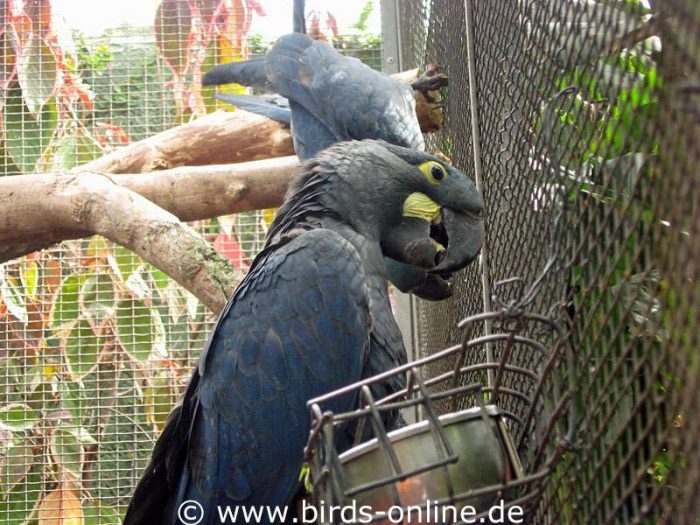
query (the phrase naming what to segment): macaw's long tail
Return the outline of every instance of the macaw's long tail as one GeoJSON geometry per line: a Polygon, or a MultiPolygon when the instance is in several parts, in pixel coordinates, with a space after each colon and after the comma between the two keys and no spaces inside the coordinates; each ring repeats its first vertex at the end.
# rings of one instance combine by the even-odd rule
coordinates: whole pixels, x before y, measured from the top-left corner
{"type": "Polygon", "coordinates": [[[270,91],[275,91],[266,74],[265,63],[266,57],[259,57],[248,60],[233,62],[218,65],[207,71],[203,78],[202,84],[206,86],[236,83],[246,86],[253,87],[270,91]]]}
{"type": "Polygon", "coordinates": [[[264,116],[287,125],[291,125],[291,111],[289,107],[285,107],[274,103],[263,97],[248,95],[240,95],[219,93],[214,96],[222,101],[236,106],[241,109],[264,116]]]}

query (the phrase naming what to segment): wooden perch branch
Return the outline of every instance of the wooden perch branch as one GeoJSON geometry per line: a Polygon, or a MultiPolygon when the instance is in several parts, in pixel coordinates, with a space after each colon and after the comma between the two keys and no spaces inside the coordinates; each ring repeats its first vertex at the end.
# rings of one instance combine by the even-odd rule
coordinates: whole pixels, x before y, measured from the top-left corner
{"type": "MultiPolygon", "coordinates": [[[[234,112],[218,111],[191,122],[165,131],[130,145],[76,168],[74,172],[111,173],[117,174],[130,173],[135,174],[186,166],[238,163],[275,157],[294,155],[290,131],[284,126],[267,118],[244,111],[239,110],[234,112]]],[[[417,116],[424,132],[433,132],[440,128],[442,123],[442,113],[437,104],[429,103],[421,93],[415,91],[417,116]]],[[[410,83],[418,77],[418,69],[393,75],[397,79],[410,83]]]]}
{"type": "Polygon", "coordinates": [[[75,169],[76,172],[111,173],[142,173],[182,166],[190,166],[235,163],[280,156],[294,155],[290,132],[283,125],[268,118],[243,111],[228,112],[218,111],[188,123],[172,128],[87,163],[75,169]]]}
{"type": "Polygon", "coordinates": [[[181,167],[152,173],[147,176],[139,175],[112,175],[111,180],[136,192],[185,221],[205,219],[245,211],[277,207],[282,203],[287,187],[299,164],[296,156],[292,156],[235,164],[208,166],[181,167]]]}
{"type": "Polygon", "coordinates": [[[199,298],[212,312],[220,311],[242,276],[199,235],[175,216],[143,197],[103,175],[83,173],[67,175],[37,175],[4,177],[0,179],[0,209],[4,212],[0,217],[0,262],[43,248],[57,241],[98,234],[130,249],[168,275],[199,298]]]}

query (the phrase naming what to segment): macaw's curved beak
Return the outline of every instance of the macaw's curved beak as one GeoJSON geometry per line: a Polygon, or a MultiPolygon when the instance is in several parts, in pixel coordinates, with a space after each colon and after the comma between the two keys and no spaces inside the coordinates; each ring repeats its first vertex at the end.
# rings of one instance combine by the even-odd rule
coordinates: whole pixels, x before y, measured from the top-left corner
{"type": "Polygon", "coordinates": [[[485,233],[484,228],[483,218],[469,213],[458,212],[449,208],[441,208],[441,221],[438,225],[431,228],[431,237],[446,247],[446,251],[439,263],[430,272],[434,274],[452,273],[465,267],[477,257],[483,243],[485,233]]]}
{"type": "Polygon", "coordinates": [[[440,264],[446,253],[445,247],[431,237],[431,223],[421,218],[413,217],[404,217],[400,224],[391,229],[391,235],[381,242],[382,253],[386,256],[416,268],[431,270],[440,264]]]}
{"type": "Polygon", "coordinates": [[[453,291],[449,279],[453,273],[465,267],[477,257],[483,243],[484,235],[484,226],[482,217],[443,207],[440,211],[440,219],[430,223],[426,220],[413,217],[405,217],[400,225],[392,229],[392,234],[386,242],[382,242],[389,280],[401,291],[411,293],[425,300],[438,301],[450,297],[453,291]]]}

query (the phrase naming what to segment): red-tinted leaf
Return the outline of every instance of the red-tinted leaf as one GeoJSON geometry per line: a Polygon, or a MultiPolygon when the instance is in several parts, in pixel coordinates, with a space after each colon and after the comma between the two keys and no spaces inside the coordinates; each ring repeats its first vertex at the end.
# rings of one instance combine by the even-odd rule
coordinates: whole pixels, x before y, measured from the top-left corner
{"type": "Polygon", "coordinates": [[[339,35],[337,19],[331,12],[327,11],[326,13],[327,17],[326,25],[335,38],[339,35]]]}
{"type": "Polygon", "coordinates": [[[37,510],[38,521],[43,525],[82,525],[84,522],[84,518],[80,496],[80,490],[78,486],[71,483],[63,483],[46,495],[37,510]]]}
{"type": "Polygon", "coordinates": [[[49,32],[51,27],[51,7],[50,0],[25,0],[24,5],[24,11],[32,22],[33,29],[43,35],[49,32]]]}
{"type": "Polygon", "coordinates": [[[230,236],[224,232],[220,232],[217,236],[214,243],[215,250],[221,255],[229,259],[234,267],[241,270],[247,270],[249,267],[249,263],[244,253],[235,237],[230,236]]]}
{"type": "Polygon", "coordinates": [[[130,138],[120,126],[109,123],[99,123],[95,132],[95,135],[99,142],[104,146],[113,145],[130,144],[130,138]]]}
{"type": "Polygon", "coordinates": [[[156,43],[162,56],[175,75],[179,76],[187,66],[189,55],[189,50],[192,39],[192,29],[193,13],[188,0],[163,0],[156,11],[155,28],[156,43]]]}
{"type": "Polygon", "coordinates": [[[5,89],[16,76],[17,66],[17,57],[19,45],[19,39],[13,27],[9,25],[0,32],[0,88],[5,89]]]}
{"type": "Polygon", "coordinates": [[[256,0],[248,0],[248,4],[251,9],[259,16],[266,16],[266,13],[260,2],[256,0]]]}
{"type": "Polygon", "coordinates": [[[211,30],[212,23],[213,25],[220,26],[225,23],[225,19],[228,15],[228,11],[225,6],[226,0],[199,0],[198,5],[204,24],[205,30],[211,30]]]}
{"type": "Polygon", "coordinates": [[[229,35],[235,38],[238,43],[242,38],[248,32],[252,21],[252,13],[249,8],[247,0],[233,0],[233,9],[234,31],[233,35],[229,35]]]}

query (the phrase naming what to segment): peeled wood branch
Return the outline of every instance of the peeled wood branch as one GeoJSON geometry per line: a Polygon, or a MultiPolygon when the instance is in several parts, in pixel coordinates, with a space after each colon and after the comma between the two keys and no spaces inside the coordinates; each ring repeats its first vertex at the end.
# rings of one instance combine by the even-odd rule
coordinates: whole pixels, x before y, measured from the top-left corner
{"type": "MultiPolygon", "coordinates": [[[[74,172],[112,173],[116,174],[131,173],[142,173],[185,166],[194,166],[235,163],[283,156],[294,155],[290,132],[286,127],[267,118],[244,111],[226,112],[218,111],[186,124],[175,127],[130,145],[76,168],[74,172]]],[[[436,131],[442,124],[442,112],[437,104],[428,102],[421,93],[415,91],[417,116],[424,132],[436,131]]],[[[397,79],[410,83],[418,77],[418,69],[393,75],[397,79]]]]}
{"type": "Polygon", "coordinates": [[[120,149],[76,168],[75,172],[114,173],[142,173],[182,166],[188,166],[235,163],[294,154],[290,133],[284,126],[265,117],[243,111],[229,112],[218,111],[186,124],[175,127],[120,149]]]}
{"type": "Polygon", "coordinates": [[[143,197],[103,175],[83,173],[68,175],[38,175],[3,177],[0,181],[0,262],[43,248],[48,244],[67,239],[98,234],[130,249],[168,275],[196,296],[214,312],[220,311],[242,276],[199,235],[175,216],[143,197]]]}
{"type": "Polygon", "coordinates": [[[136,192],[185,221],[205,219],[239,212],[277,207],[282,203],[287,187],[299,164],[294,156],[235,164],[207,166],[181,167],[152,173],[147,176],[139,175],[111,175],[112,180],[136,192]]]}

